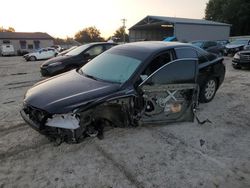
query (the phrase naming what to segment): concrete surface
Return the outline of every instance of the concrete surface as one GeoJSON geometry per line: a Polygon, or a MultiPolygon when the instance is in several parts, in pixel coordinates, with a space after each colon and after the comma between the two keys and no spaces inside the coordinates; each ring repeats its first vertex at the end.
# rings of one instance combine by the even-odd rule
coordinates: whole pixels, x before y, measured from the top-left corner
{"type": "Polygon", "coordinates": [[[0,187],[92,187],[96,188],[103,187],[109,188],[130,187],[169,187],[173,188],[194,187],[214,188],[222,187],[229,188],[250,187],[250,104],[250,70],[234,70],[231,66],[231,59],[227,57],[225,61],[227,69],[226,77],[223,85],[218,91],[214,100],[207,104],[201,104],[198,114],[201,120],[208,118],[213,123],[201,125],[195,123],[177,123],[159,126],[142,126],[135,128],[115,128],[104,133],[104,139],[88,138],[80,144],[69,145],[64,143],[58,147],[53,146],[46,138],[35,131],[22,121],[19,112],[25,91],[40,79],[39,67],[42,61],[32,62],[26,62],[20,57],[0,57],[0,106],[0,187]]]}

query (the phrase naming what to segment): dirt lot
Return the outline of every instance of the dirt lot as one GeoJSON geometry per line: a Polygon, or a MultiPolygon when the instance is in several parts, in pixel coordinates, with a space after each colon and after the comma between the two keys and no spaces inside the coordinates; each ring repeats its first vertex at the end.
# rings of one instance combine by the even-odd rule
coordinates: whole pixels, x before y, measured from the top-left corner
{"type": "Polygon", "coordinates": [[[36,132],[23,122],[19,114],[24,92],[36,82],[42,79],[39,72],[39,65],[43,62],[26,62],[20,57],[0,57],[0,76],[1,80],[0,87],[1,94],[0,99],[0,187],[96,187],[116,187],[203,187],[250,188],[250,145],[250,70],[232,70],[230,58],[224,58],[227,69],[226,77],[223,85],[219,90],[215,98],[211,103],[200,105],[199,116],[202,120],[207,118],[213,122],[201,125],[196,122],[192,123],[180,123],[158,126],[143,126],[135,128],[116,128],[104,133],[105,139],[89,138],[79,144],[70,145],[65,143],[56,148],[43,136],[36,132]]]}

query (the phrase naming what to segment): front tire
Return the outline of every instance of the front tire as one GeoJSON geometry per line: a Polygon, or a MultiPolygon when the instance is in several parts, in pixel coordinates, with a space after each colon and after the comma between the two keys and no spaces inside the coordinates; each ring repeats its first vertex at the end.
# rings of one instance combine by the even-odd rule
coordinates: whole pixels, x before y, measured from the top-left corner
{"type": "Polygon", "coordinates": [[[232,65],[234,69],[241,69],[241,66],[237,65],[238,64],[234,65],[235,64],[232,65]]]}
{"type": "Polygon", "coordinates": [[[36,57],[34,56],[32,56],[28,59],[31,61],[36,61],[36,57]]]}
{"type": "Polygon", "coordinates": [[[210,78],[208,79],[207,79],[205,83],[201,86],[199,98],[201,103],[207,103],[211,101],[214,97],[216,93],[217,87],[217,80],[214,78],[210,78]]]}

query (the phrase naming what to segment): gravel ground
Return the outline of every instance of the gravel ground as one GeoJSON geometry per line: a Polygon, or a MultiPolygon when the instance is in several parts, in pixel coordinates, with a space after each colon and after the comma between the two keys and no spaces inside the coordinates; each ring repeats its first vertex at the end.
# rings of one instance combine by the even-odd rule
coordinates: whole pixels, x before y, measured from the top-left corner
{"type": "Polygon", "coordinates": [[[20,57],[0,57],[0,89],[1,93],[0,100],[0,187],[92,187],[96,188],[103,187],[109,188],[114,187],[181,187],[208,187],[243,188],[250,187],[250,104],[250,70],[234,70],[231,66],[231,59],[226,56],[225,61],[227,71],[225,81],[218,91],[214,100],[207,104],[201,104],[198,114],[201,120],[207,118],[213,123],[200,125],[196,122],[192,123],[177,123],[158,126],[152,125],[142,126],[135,128],[116,128],[105,132],[103,141],[96,138],[88,138],[81,143],[72,145],[64,143],[57,147],[53,146],[46,138],[35,131],[22,121],[19,112],[25,91],[35,83],[42,79],[39,72],[39,67],[42,61],[34,62],[26,62],[20,57]]]}

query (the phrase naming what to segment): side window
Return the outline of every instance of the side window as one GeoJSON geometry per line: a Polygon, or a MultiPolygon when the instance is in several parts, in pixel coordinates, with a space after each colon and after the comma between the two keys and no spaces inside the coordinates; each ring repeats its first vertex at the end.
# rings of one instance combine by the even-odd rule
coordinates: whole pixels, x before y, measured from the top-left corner
{"type": "Polygon", "coordinates": [[[100,46],[95,46],[90,49],[85,53],[88,54],[92,57],[92,56],[96,56],[100,54],[104,51],[103,48],[103,46],[102,46],[98,45],[100,46]]]}
{"type": "Polygon", "coordinates": [[[171,84],[175,84],[192,83],[196,82],[197,66],[197,60],[193,59],[184,59],[180,60],[176,60],[169,64],[164,66],[164,67],[150,77],[145,83],[145,85],[156,85],[171,84]]]}
{"type": "Polygon", "coordinates": [[[110,45],[105,45],[105,50],[107,50],[115,46],[116,45],[112,45],[108,44],[110,45]]]}
{"type": "Polygon", "coordinates": [[[184,48],[177,48],[175,49],[176,55],[178,59],[189,58],[197,58],[197,53],[194,49],[186,47],[184,48]]]}
{"type": "Polygon", "coordinates": [[[173,60],[173,56],[171,51],[167,51],[169,52],[166,52],[158,56],[153,59],[142,73],[141,75],[144,75],[149,76],[154,72],[164,65],[168,63],[173,60]]]}

